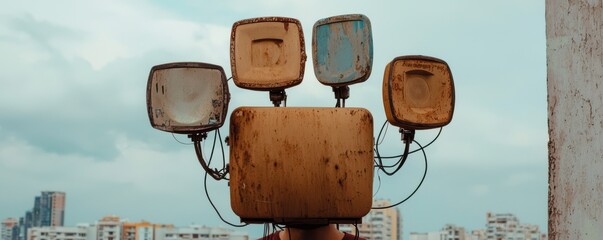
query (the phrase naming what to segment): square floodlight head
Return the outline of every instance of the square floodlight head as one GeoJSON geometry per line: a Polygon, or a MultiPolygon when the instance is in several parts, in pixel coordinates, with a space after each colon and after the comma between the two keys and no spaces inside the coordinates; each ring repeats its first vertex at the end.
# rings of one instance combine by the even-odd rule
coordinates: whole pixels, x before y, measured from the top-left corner
{"type": "Polygon", "coordinates": [[[312,48],[314,71],[317,78],[322,84],[330,86],[343,86],[365,81],[370,75],[372,67],[373,53],[371,25],[369,20],[366,16],[357,14],[330,17],[320,20],[315,23],[313,29],[312,48]]]}
{"type": "Polygon", "coordinates": [[[148,114],[152,127],[164,131],[175,133],[183,133],[187,134],[199,132],[206,132],[221,127],[225,120],[230,96],[224,71],[221,66],[204,63],[186,62],[170,63],[152,67],[149,76],[147,86],[147,106],[148,114]]]}
{"type": "Polygon", "coordinates": [[[383,83],[383,101],[387,118],[391,124],[405,129],[428,129],[440,127],[447,125],[451,120],[453,115],[455,98],[455,93],[453,79],[449,66],[445,61],[435,58],[423,56],[402,56],[396,58],[386,66],[383,83]]]}
{"type": "Polygon", "coordinates": [[[302,82],[306,59],[305,46],[302,28],[298,19],[279,17],[262,17],[238,21],[233,24],[231,35],[230,56],[232,74],[235,84],[239,87],[254,90],[266,90],[264,91],[283,89],[297,85],[302,82]]]}

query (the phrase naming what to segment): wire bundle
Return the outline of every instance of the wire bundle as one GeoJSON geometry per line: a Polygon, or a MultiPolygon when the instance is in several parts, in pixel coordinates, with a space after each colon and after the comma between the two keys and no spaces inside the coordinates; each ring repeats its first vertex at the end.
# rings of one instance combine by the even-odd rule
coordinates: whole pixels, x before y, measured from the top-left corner
{"type": "Polygon", "coordinates": [[[442,128],[440,128],[438,133],[431,142],[424,146],[415,140],[414,139],[414,131],[409,133],[402,129],[400,131],[403,135],[403,140],[405,145],[403,154],[391,156],[380,156],[379,147],[383,141],[387,132],[387,121],[385,121],[380,130],[376,141],[374,150],[376,154],[374,157],[375,167],[378,170],[377,175],[379,183],[377,191],[379,191],[381,184],[381,179],[378,173],[380,171],[389,176],[391,176],[397,173],[405,163],[409,155],[419,151],[423,153],[425,167],[423,175],[417,187],[404,199],[394,204],[388,206],[372,207],[372,209],[385,209],[395,207],[403,203],[412,197],[418,190],[424,182],[428,168],[427,158],[425,148],[431,145],[441,135],[442,128]],[[383,163],[383,159],[396,159],[397,157],[398,161],[391,165],[386,165],[383,163]],[[413,142],[419,146],[419,148],[409,152],[411,142],[413,142]],[[381,136],[385,128],[385,133],[382,140],[381,136]],[[392,171],[387,171],[391,168],[396,168],[392,171]],[[408,137],[404,135],[408,133],[408,137]]]}

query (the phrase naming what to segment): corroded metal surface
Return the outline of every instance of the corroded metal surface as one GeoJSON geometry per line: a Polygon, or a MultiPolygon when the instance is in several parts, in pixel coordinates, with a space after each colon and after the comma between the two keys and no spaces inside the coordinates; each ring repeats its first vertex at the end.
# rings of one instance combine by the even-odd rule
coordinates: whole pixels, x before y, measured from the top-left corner
{"type": "Polygon", "coordinates": [[[297,85],[303,80],[306,59],[305,44],[301,23],[297,19],[282,17],[261,17],[238,21],[234,23],[231,32],[230,59],[232,74],[235,84],[242,88],[257,90],[269,90],[282,89],[297,85]]]}
{"type": "Polygon", "coordinates": [[[546,2],[548,87],[549,162],[549,239],[554,240],[570,240],[603,239],[603,88],[603,2],[595,0],[571,1],[551,0],[546,2]]]}
{"type": "Polygon", "coordinates": [[[313,26],[312,48],[314,71],[317,78],[322,84],[333,86],[342,86],[365,81],[370,75],[372,67],[373,56],[372,35],[371,25],[369,20],[366,16],[358,14],[329,17],[318,21],[313,26]]]}
{"type": "Polygon", "coordinates": [[[231,206],[236,214],[247,221],[254,222],[278,222],[282,223],[299,221],[303,219],[312,219],[316,221],[347,222],[352,219],[358,220],[369,212],[372,202],[373,156],[373,122],[371,114],[365,109],[353,108],[265,108],[243,107],[235,110],[231,115],[230,136],[230,177],[231,206]]]}
{"type": "Polygon", "coordinates": [[[386,66],[383,83],[383,101],[388,121],[393,125],[407,129],[426,129],[444,126],[448,124],[452,119],[455,102],[455,97],[454,84],[451,72],[446,62],[442,60],[435,58],[423,56],[402,56],[396,58],[386,66]]]}
{"type": "Polygon", "coordinates": [[[152,67],[147,84],[147,110],[151,125],[157,129],[169,132],[180,133],[186,133],[208,131],[222,126],[225,120],[230,96],[224,71],[220,66],[205,63],[189,62],[180,62],[159,65],[152,67]]]}

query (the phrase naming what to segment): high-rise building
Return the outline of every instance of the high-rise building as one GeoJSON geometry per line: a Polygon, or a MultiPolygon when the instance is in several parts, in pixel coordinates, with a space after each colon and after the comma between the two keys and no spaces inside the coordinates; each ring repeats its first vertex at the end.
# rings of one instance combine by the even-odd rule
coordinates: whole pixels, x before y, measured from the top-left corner
{"type": "Polygon", "coordinates": [[[13,232],[13,240],[27,240],[28,229],[34,227],[59,226],[63,226],[64,222],[65,206],[65,192],[49,191],[43,191],[40,196],[36,196],[34,200],[34,205],[32,210],[26,212],[24,217],[20,218],[18,226],[13,232]]]}
{"type": "Polygon", "coordinates": [[[37,227],[46,226],[64,226],[65,199],[65,192],[43,191],[41,195],[35,198],[35,202],[33,210],[33,226],[37,227]]]}
{"type": "Polygon", "coordinates": [[[520,224],[516,216],[512,214],[508,213],[500,214],[495,214],[488,212],[486,215],[487,222],[486,225],[486,240],[524,239],[529,240],[542,240],[544,236],[540,231],[538,225],[526,224],[520,224]]]}
{"type": "MultiPolygon", "coordinates": [[[[402,218],[398,208],[377,209],[373,209],[362,219],[362,223],[357,225],[360,236],[369,240],[382,240],[386,239],[397,240],[402,240],[402,218]]],[[[356,234],[356,227],[349,224],[340,224],[340,231],[348,232],[352,234],[356,234]]],[[[374,200],[373,207],[382,207],[392,205],[388,200],[374,200]]]]}
{"type": "Polygon", "coordinates": [[[18,225],[18,221],[16,219],[12,218],[8,218],[8,219],[3,220],[1,228],[1,240],[13,240],[13,233],[18,225]]]}

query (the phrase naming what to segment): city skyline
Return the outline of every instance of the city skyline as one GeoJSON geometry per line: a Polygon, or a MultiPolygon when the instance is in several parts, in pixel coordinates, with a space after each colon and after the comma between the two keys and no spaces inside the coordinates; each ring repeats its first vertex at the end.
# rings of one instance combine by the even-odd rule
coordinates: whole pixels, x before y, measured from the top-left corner
{"type": "MultiPolygon", "coordinates": [[[[528,223],[520,223],[519,219],[512,213],[496,213],[486,212],[484,220],[484,228],[474,229],[466,229],[453,223],[447,223],[439,232],[437,228],[427,232],[418,232],[409,230],[410,238],[403,238],[401,239],[422,240],[440,239],[440,237],[448,237],[452,238],[456,237],[460,240],[478,240],[497,239],[488,237],[494,237],[498,232],[489,232],[489,229],[497,229],[505,234],[519,234],[505,228],[500,229],[497,225],[491,225],[497,223],[512,227],[513,229],[520,228],[529,229],[539,237],[529,239],[546,240],[547,238],[545,229],[540,230],[540,226],[528,223]],[[456,231],[456,233],[447,233],[450,231],[456,231]],[[504,218],[504,222],[499,221],[504,218]]],[[[240,234],[244,232],[241,228],[209,226],[196,224],[193,223],[185,226],[178,226],[168,223],[159,223],[142,219],[138,221],[132,221],[127,218],[123,218],[116,215],[107,215],[93,222],[85,222],[79,223],[73,226],[56,226],[36,227],[36,232],[53,231],[59,231],[68,232],[76,228],[95,226],[113,226],[118,223],[124,232],[119,231],[115,233],[122,238],[112,240],[155,240],[151,238],[130,238],[132,234],[136,235],[137,231],[128,229],[148,228],[149,227],[155,228],[184,229],[191,228],[195,229],[202,228],[213,229],[211,228],[222,229],[231,233],[236,232],[240,234]],[[57,230],[57,227],[64,227],[57,230]],[[131,232],[131,234],[126,233],[131,232]]],[[[382,234],[384,229],[371,229],[375,227],[372,219],[367,222],[363,222],[364,227],[359,227],[360,231],[364,233],[359,236],[369,239],[374,235],[378,239],[385,239],[382,234]],[[379,232],[378,235],[367,234],[368,231],[374,231],[379,232]],[[373,224],[373,226],[369,226],[365,224],[373,224]]],[[[339,229],[354,234],[354,227],[341,225],[339,229]]],[[[398,216],[400,219],[400,231],[404,228],[401,220],[403,216],[398,216]]],[[[262,236],[249,235],[250,239],[254,239],[262,236]]],[[[47,240],[37,238],[27,240],[47,240]]],[[[9,239],[4,239],[4,234],[2,240],[11,240],[9,239]]],[[[376,225],[388,228],[379,224],[376,225]]],[[[109,231],[116,231],[118,230],[106,230],[109,231]]],[[[397,238],[388,238],[391,239],[399,239],[397,238]]],[[[379,216],[383,217],[383,213],[379,216]]],[[[5,229],[3,225],[3,233],[5,229]]],[[[510,235],[517,237],[518,235],[510,235]]],[[[384,202],[378,200],[380,203],[384,202]]],[[[85,238],[78,240],[85,240],[85,238]]]]}
{"type": "MultiPolygon", "coordinates": [[[[25,211],[25,216],[21,218],[7,217],[2,222],[1,240],[50,240],[45,237],[47,231],[55,232],[66,239],[59,238],[58,240],[74,240],[68,236],[80,235],[78,240],[157,240],[154,236],[149,238],[147,233],[155,234],[155,231],[148,230],[157,228],[180,229],[189,227],[195,229],[200,227],[210,229],[214,228],[232,232],[240,232],[240,228],[210,226],[191,224],[185,227],[179,226],[169,223],[159,223],[142,219],[138,221],[132,221],[114,214],[106,215],[92,223],[88,222],[80,222],[73,226],[63,226],[64,219],[52,219],[50,216],[65,212],[66,193],[58,191],[42,191],[40,196],[34,196],[34,209],[25,211]],[[102,232],[107,232],[116,237],[97,239],[89,239],[81,234],[89,234],[97,230],[100,237],[102,232]],[[59,199],[58,203],[52,204],[52,199],[59,199]],[[42,202],[49,202],[44,205],[47,209],[42,209],[42,202]],[[58,206],[58,208],[51,210],[50,206],[58,206]],[[83,229],[95,226],[95,229],[83,229]],[[28,236],[32,232],[37,236],[28,236]],[[144,232],[145,238],[139,238],[144,232]],[[45,221],[43,215],[48,217],[45,221]]],[[[534,235],[538,237],[530,240],[546,240],[546,231],[541,232],[539,225],[520,223],[519,219],[513,213],[497,213],[487,212],[484,227],[469,231],[464,228],[453,223],[447,223],[440,231],[420,232],[409,230],[410,240],[439,240],[439,238],[465,240],[486,240],[509,235],[513,237],[534,235]]],[[[375,239],[388,239],[392,240],[401,239],[404,232],[403,217],[398,207],[382,209],[373,209],[363,218],[362,223],[357,226],[349,224],[342,224],[338,226],[341,231],[356,234],[356,228],[360,233],[360,235],[368,240],[375,239]]],[[[376,207],[390,206],[392,202],[382,199],[375,199],[373,203],[376,207]]],[[[252,239],[262,237],[258,236],[252,236],[252,239]]]]}

